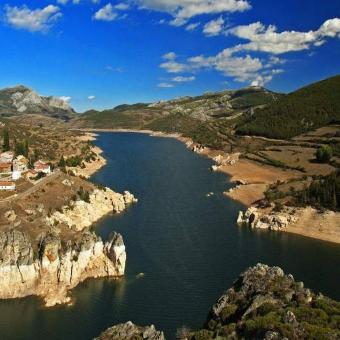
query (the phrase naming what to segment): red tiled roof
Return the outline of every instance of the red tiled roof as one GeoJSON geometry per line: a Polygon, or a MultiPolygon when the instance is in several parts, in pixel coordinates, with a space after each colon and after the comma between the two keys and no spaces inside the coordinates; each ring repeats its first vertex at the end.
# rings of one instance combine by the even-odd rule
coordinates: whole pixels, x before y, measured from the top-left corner
{"type": "Polygon", "coordinates": [[[16,184],[14,182],[4,181],[0,181],[0,186],[12,186],[16,184]]]}

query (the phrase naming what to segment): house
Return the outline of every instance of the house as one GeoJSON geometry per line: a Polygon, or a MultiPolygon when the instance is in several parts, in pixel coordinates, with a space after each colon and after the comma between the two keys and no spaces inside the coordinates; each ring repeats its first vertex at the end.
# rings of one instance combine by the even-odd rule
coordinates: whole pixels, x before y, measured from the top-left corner
{"type": "Polygon", "coordinates": [[[44,162],[39,160],[34,163],[34,169],[37,173],[41,172],[46,174],[50,174],[51,172],[51,170],[50,165],[44,162]]]}
{"type": "Polygon", "coordinates": [[[13,165],[13,171],[16,171],[23,172],[27,171],[29,162],[27,158],[22,155],[19,155],[15,160],[14,158],[13,165]]]}
{"type": "Polygon", "coordinates": [[[8,152],[4,152],[0,154],[0,163],[12,163],[14,158],[14,153],[11,151],[6,151],[8,152]]]}
{"type": "Polygon", "coordinates": [[[14,191],[16,188],[16,186],[14,182],[12,181],[0,181],[0,190],[7,190],[14,191]]]}
{"type": "Polygon", "coordinates": [[[32,169],[33,170],[28,170],[27,175],[26,173],[26,178],[29,180],[35,179],[37,177],[38,173],[37,171],[36,173],[36,171],[32,169]]]}
{"type": "Polygon", "coordinates": [[[7,162],[5,163],[0,163],[0,173],[4,174],[7,173],[11,173],[12,169],[12,163],[7,163],[7,162]]]}

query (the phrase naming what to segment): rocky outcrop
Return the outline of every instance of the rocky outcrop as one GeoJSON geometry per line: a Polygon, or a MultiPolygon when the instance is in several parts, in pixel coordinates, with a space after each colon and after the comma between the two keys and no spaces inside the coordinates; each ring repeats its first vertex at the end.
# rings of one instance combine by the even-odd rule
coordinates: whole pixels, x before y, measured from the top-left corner
{"type": "Polygon", "coordinates": [[[206,339],[271,339],[279,340],[288,339],[340,339],[340,331],[336,320],[340,312],[340,303],[327,298],[320,294],[316,295],[301,282],[296,282],[291,274],[286,275],[280,267],[272,267],[262,264],[258,264],[250,268],[240,275],[231,288],[224,293],[213,306],[209,314],[205,327],[186,336],[187,340],[206,339]]]}
{"type": "Polygon", "coordinates": [[[291,224],[296,222],[298,218],[296,213],[296,209],[294,208],[285,207],[282,211],[278,212],[271,210],[270,212],[266,213],[255,207],[251,207],[245,212],[240,211],[237,221],[238,224],[245,224],[252,228],[263,229],[267,229],[277,231],[281,230],[287,227],[291,224]]]}
{"type": "Polygon", "coordinates": [[[74,117],[74,111],[65,99],[56,97],[47,97],[41,96],[34,91],[24,86],[16,86],[16,87],[0,90],[0,114],[4,113],[13,115],[20,114],[45,114],[56,118],[60,118],[64,120],[68,120],[74,117]]]}
{"type": "Polygon", "coordinates": [[[163,332],[157,331],[153,325],[149,326],[143,327],[138,326],[129,321],[128,323],[116,325],[108,329],[102,333],[96,338],[93,340],[135,340],[139,339],[152,340],[165,340],[163,332]]]}
{"type": "Polygon", "coordinates": [[[98,236],[87,231],[82,232],[79,238],[74,241],[63,242],[57,233],[50,231],[40,237],[38,244],[34,244],[26,233],[18,230],[12,230],[0,233],[0,299],[18,298],[32,295],[36,295],[44,298],[46,305],[50,306],[70,302],[68,291],[76,286],[87,278],[106,277],[119,277],[124,276],[126,256],[124,243],[121,235],[116,233],[112,234],[108,242],[104,243],[98,236]]]}
{"type": "MultiPolygon", "coordinates": [[[[325,339],[340,339],[339,317],[340,313],[340,302],[334,301],[320,294],[316,294],[304,286],[303,282],[297,282],[291,274],[285,274],[283,270],[277,266],[271,267],[260,263],[244,271],[228,290],[218,299],[209,312],[206,323],[202,329],[193,331],[185,327],[177,331],[177,339],[184,340],[214,340],[219,339],[223,340],[252,339],[276,340],[325,339]]],[[[153,327],[139,327],[130,322],[114,326],[108,329],[94,340],[128,340],[141,339],[164,340],[164,335],[153,327]]]]}
{"type": "Polygon", "coordinates": [[[73,229],[79,231],[90,226],[104,216],[112,212],[119,213],[125,210],[127,206],[138,201],[132,194],[127,191],[122,194],[117,193],[106,187],[104,190],[96,189],[89,195],[89,199],[88,203],[83,200],[71,201],[69,206],[65,206],[59,211],[54,212],[51,216],[46,217],[46,221],[51,227],[59,224],[64,224],[73,229]]]}

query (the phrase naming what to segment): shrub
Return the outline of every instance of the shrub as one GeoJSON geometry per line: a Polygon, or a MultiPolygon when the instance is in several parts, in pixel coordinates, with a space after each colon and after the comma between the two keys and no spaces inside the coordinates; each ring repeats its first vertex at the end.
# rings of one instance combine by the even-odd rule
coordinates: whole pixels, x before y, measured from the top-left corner
{"type": "Polygon", "coordinates": [[[316,154],[316,160],[320,163],[328,163],[331,159],[333,155],[333,151],[331,147],[327,145],[325,146],[323,146],[317,149],[316,154]]]}
{"type": "Polygon", "coordinates": [[[90,199],[89,192],[82,187],[80,187],[77,193],[80,200],[82,200],[88,203],[90,203],[90,199]]]}

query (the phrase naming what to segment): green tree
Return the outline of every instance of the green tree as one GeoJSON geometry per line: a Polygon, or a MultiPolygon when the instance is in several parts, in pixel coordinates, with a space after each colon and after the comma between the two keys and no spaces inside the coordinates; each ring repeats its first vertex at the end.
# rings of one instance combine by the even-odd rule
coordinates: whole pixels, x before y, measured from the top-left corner
{"type": "Polygon", "coordinates": [[[27,159],[29,155],[29,143],[27,139],[25,139],[23,143],[24,148],[24,152],[23,154],[27,159]]]}
{"type": "Polygon", "coordinates": [[[10,143],[9,132],[7,128],[5,128],[3,134],[3,151],[5,152],[10,150],[10,143]]]}
{"type": "Polygon", "coordinates": [[[24,155],[24,157],[26,153],[25,144],[23,142],[19,142],[15,141],[14,148],[15,154],[16,156],[20,155],[24,155]]]}
{"type": "Polygon", "coordinates": [[[64,156],[61,156],[60,160],[58,164],[59,167],[64,168],[66,166],[66,162],[64,158],[64,156]]]}

